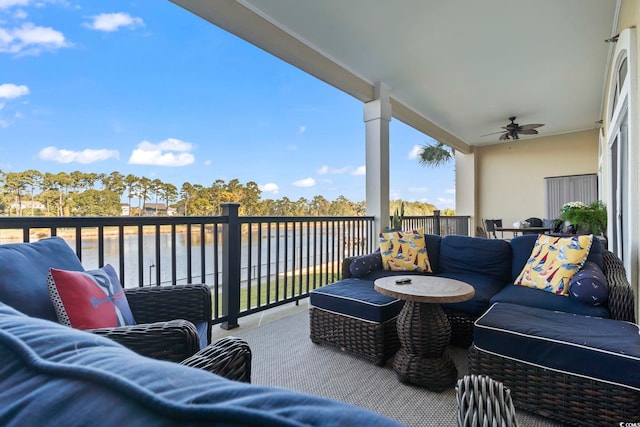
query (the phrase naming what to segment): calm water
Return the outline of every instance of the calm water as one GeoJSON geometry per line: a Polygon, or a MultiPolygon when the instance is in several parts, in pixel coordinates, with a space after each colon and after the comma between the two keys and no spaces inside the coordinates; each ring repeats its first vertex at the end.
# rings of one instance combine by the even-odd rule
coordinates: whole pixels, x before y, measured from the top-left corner
{"type": "MultiPolygon", "coordinates": [[[[286,234],[281,230],[277,235],[273,230],[270,237],[265,231],[260,237],[254,231],[250,243],[247,235],[243,238],[241,249],[241,278],[245,285],[250,271],[251,278],[255,279],[259,274],[264,279],[295,270],[304,272],[307,268],[327,263],[327,257],[332,263],[334,254],[344,257],[344,248],[352,245],[352,241],[330,233],[317,231],[316,237],[307,235],[306,231],[296,230],[295,235],[290,229],[286,234]],[[247,264],[251,250],[251,265],[247,264]]],[[[124,278],[123,283],[125,287],[139,287],[139,271],[142,270],[144,286],[156,285],[156,269],[160,267],[161,277],[161,284],[171,284],[171,234],[160,234],[160,260],[156,261],[156,235],[143,235],[143,262],[139,265],[138,256],[138,235],[128,235],[124,236],[124,278]]],[[[179,283],[187,283],[188,266],[187,254],[190,249],[192,258],[191,264],[192,282],[201,284],[201,253],[202,243],[199,233],[192,234],[192,247],[188,249],[186,233],[176,233],[176,276],[179,283]]],[[[213,233],[206,233],[204,242],[205,278],[204,282],[210,285],[214,284],[215,269],[222,267],[222,255],[221,238],[219,237],[216,251],[213,233]],[[218,263],[216,267],[216,253],[218,263]]],[[[84,237],[82,245],[82,264],[87,269],[98,268],[98,240],[84,237]]],[[[118,238],[114,236],[104,236],[104,264],[110,264],[119,272],[120,267],[118,257],[118,238]]],[[[71,239],[66,241],[74,248],[76,243],[71,239]]],[[[218,271],[219,281],[222,274],[218,271]]]]}

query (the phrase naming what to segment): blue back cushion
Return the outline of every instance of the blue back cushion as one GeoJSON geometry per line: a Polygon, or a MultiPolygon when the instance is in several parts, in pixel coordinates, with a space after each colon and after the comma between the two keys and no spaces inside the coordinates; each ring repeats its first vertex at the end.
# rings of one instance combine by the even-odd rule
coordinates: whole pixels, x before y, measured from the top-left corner
{"type": "Polygon", "coordinates": [[[427,252],[432,271],[435,275],[440,272],[440,249],[442,238],[441,236],[432,234],[425,234],[425,240],[427,252]]]}
{"type": "Polygon", "coordinates": [[[440,272],[445,273],[459,273],[482,274],[505,284],[511,280],[511,247],[508,242],[500,239],[492,239],[450,235],[442,237],[440,248],[440,272]]]}
{"type": "Polygon", "coordinates": [[[604,306],[594,306],[585,304],[576,299],[566,295],[559,295],[541,290],[524,286],[509,284],[491,298],[490,303],[492,304],[496,302],[514,304],[531,307],[577,314],[588,316],[609,318],[610,316],[608,309],[604,306]]]}
{"type": "Polygon", "coordinates": [[[0,303],[0,393],[0,419],[3,425],[30,426],[58,425],[152,426],[302,426],[401,426],[398,423],[372,412],[335,401],[283,389],[252,385],[228,380],[202,370],[143,357],[106,338],[44,320],[25,316],[0,303]]]}
{"type": "Polygon", "coordinates": [[[17,243],[0,245],[0,301],[5,303],[30,316],[42,318],[57,322],[57,316],[47,288],[47,278],[50,267],[66,270],[83,271],[83,267],[74,252],[63,239],[56,237],[44,239],[33,243],[17,243]]]}
{"type": "Polygon", "coordinates": [[[439,276],[462,281],[473,286],[475,293],[471,299],[465,301],[454,303],[446,303],[441,305],[452,310],[478,315],[484,313],[490,306],[490,299],[505,287],[506,282],[502,280],[497,280],[485,275],[478,274],[460,273],[450,272],[440,274],[439,276]]]}
{"type": "MultiPolygon", "coordinates": [[[[510,241],[512,252],[512,268],[510,281],[514,281],[521,272],[530,256],[539,234],[528,234],[516,237],[510,241]]],[[[599,239],[594,237],[587,260],[594,262],[602,269],[603,268],[602,253],[602,246],[599,239]]],[[[565,235],[557,235],[560,237],[568,237],[565,235]]]]}

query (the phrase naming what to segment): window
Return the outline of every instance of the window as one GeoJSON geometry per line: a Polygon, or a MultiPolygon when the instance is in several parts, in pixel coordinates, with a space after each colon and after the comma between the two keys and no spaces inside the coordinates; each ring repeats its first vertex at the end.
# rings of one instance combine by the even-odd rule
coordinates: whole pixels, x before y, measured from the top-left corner
{"type": "Polygon", "coordinates": [[[550,219],[554,219],[559,217],[563,205],[568,202],[576,201],[580,201],[586,204],[589,204],[594,201],[598,200],[597,187],[597,174],[587,174],[585,175],[580,175],[545,178],[545,218],[550,219]]]}

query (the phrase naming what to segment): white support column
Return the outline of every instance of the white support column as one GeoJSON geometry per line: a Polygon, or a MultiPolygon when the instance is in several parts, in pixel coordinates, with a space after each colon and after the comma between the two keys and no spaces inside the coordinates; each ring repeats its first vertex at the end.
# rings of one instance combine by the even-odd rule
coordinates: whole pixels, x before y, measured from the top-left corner
{"type": "Polygon", "coordinates": [[[456,150],[455,157],[456,211],[456,215],[469,215],[471,219],[469,232],[471,236],[475,236],[476,226],[486,227],[481,220],[482,207],[479,203],[481,195],[479,193],[481,186],[478,185],[478,159],[475,150],[468,154],[463,154],[456,150]]]}
{"type": "Polygon", "coordinates": [[[390,188],[389,171],[389,123],[391,119],[391,105],[389,99],[389,89],[378,82],[375,89],[375,99],[364,105],[364,117],[366,136],[366,214],[375,217],[375,235],[389,225],[390,212],[389,207],[390,188]]]}

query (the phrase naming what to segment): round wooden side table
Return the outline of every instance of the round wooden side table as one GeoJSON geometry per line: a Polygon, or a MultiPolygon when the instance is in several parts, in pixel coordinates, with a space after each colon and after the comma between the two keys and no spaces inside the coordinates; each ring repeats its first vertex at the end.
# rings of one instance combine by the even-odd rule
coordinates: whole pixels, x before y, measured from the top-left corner
{"type": "Polygon", "coordinates": [[[465,301],[472,298],[476,291],[468,284],[457,280],[433,276],[411,275],[402,276],[391,276],[378,279],[374,282],[375,290],[385,295],[406,301],[398,317],[397,326],[401,347],[394,357],[393,367],[401,382],[410,383],[423,386],[430,390],[439,392],[454,385],[457,379],[457,370],[454,363],[446,352],[451,336],[451,326],[440,304],[465,301]],[[402,278],[410,279],[410,283],[400,284],[395,282],[402,278]]]}

